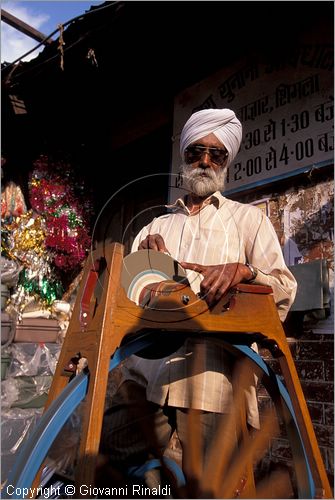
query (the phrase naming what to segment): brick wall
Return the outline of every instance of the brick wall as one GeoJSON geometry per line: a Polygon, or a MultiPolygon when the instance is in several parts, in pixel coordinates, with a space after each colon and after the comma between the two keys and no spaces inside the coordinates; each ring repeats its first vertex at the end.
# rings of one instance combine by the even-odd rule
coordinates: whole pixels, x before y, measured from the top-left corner
{"type": "MultiPolygon", "coordinates": [[[[334,368],[334,336],[329,334],[321,335],[305,328],[303,334],[300,338],[288,337],[288,341],[295,363],[310,414],[317,439],[331,485],[333,485],[334,477],[334,400],[333,396],[334,392],[333,374],[334,368]]],[[[268,470],[277,466],[284,466],[292,469],[292,458],[290,445],[283,427],[279,435],[272,439],[267,452],[260,465],[261,469],[268,470]]],[[[266,349],[261,349],[260,354],[279,376],[280,370],[277,362],[266,349]]],[[[262,415],[264,408],[270,404],[270,397],[261,385],[259,392],[259,403],[262,415]]]]}
{"type": "MultiPolygon", "coordinates": [[[[334,285],[334,191],[333,170],[329,169],[311,172],[294,180],[290,179],[243,195],[238,194],[234,197],[245,204],[264,199],[268,199],[268,215],[273,224],[282,247],[287,265],[293,265],[285,251],[285,244],[289,238],[300,255],[299,263],[310,262],[317,259],[325,259],[328,267],[330,291],[333,295],[334,285]]],[[[333,458],[334,438],[334,313],[327,320],[312,321],[302,314],[297,323],[293,322],[287,332],[289,343],[309,410],[320,449],[331,485],[333,485],[334,467],[333,458]]],[[[272,466],[291,466],[291,452],[289,443],[282,428],[281,435],[273,440],[269,445],[268,452],[258,468],[271,469],[272,466]]],[[[280,373],[278,365],[266,349],[259,352],[276,372],[280,373]]],[[[270,398],[262,387],[259,392],[259,403],[261,410],[268,406],[270,398]]]]}

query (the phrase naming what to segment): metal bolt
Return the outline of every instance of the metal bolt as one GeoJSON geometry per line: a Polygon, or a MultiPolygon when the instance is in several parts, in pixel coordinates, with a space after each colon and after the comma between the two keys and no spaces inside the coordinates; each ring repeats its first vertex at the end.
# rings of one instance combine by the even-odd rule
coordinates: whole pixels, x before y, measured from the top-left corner
{"type": "Polygon", "coordinates": [[[189,300],[190,300],[190,296],[186,295],[182,295],[181,299],[184,305],[185,303],[185,305],[188,304],[189,300]]]}

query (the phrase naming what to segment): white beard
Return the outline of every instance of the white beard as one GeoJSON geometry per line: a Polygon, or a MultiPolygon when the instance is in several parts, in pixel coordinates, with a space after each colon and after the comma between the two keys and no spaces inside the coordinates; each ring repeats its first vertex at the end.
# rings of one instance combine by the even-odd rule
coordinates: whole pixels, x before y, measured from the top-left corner
{"type": "Polygon", "coordinates": [[[185,185],[186,189],[200,197],[208,196],[216,191],[223,191],[225,183],[225,169],[223,168],[218,169],[217,172],[210,168],[205,169],[201,168],[195,168],[190,165],[183,163],[181,166],[181,171],[185,185]]]}

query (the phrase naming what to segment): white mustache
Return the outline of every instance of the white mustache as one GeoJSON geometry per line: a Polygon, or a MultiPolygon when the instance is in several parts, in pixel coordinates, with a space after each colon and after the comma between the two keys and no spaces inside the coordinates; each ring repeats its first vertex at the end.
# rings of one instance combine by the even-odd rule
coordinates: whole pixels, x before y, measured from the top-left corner
{"type": "Polygon", "coordinates": [[[224,187],[224,170],[222,169],[218,170],[217,172],[211,169],[194,168],[191,166],[186,164],[182,164],[181,169],[184,180],[187,187],[194,193],[200,196],[205,196],[212,193],[216,191],[222,191],[224,187]]]}
{"type": "Polygon", "coordinates": [[[216,173],[211,170],[207,170],[199,168],[197,168],[190,171],[188,175],[190,179],[200,177],[206,177],[212,179],[212,180],[216,180],[217,178],[216,173]]]}

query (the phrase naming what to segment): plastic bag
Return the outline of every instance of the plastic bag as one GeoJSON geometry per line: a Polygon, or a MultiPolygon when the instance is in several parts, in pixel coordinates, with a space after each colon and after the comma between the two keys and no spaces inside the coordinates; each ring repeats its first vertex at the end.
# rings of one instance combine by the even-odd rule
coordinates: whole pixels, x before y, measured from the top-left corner
{"type": "Polygon", "coordinates": [[[17,285],[19,274],[22,267],[16,261],[8,259],[1,255],[0,258],[1,280],[2,283],[7,285],[9,288],[14,287],[17,285]]]}
{"type": "Polygon", "coordinates": [[[9,347],[12,359],[7,372],[7,378],[11,377],[53,375],[55,371],[56,366],[61,348],[60,344],[13,343],[9,347]]]}
{"type": "Polygon", "coordinates": [[[7,410],[2,409],[1,420],[1,471],[2,483],[7,478],[14,465],[20,445],[28,438],[36,424],[40,418],[43,410],[14,408],[7,410]]]}
{"type": "Polygon", "coordinates": [[[51,384],[52,380],[52,375],[45,375],[41,376],[28,377],[26,376],[18,377],[12,377],[1,382],[1,401],[2,407],[36,408],[40,408],[44,407],[51,384]]]}

